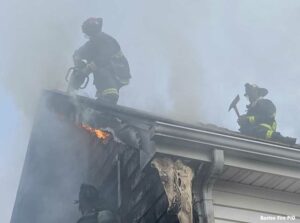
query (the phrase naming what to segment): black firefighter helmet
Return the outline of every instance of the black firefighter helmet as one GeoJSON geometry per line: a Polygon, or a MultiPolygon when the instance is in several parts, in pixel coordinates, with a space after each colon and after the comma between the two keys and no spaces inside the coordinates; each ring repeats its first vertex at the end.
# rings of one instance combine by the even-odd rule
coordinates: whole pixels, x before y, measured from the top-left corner
{"type": "Polygon", "coordinates": [[[82,32],[86,34],[87,36],[91,37],[96,35],[101,32],[102,32],[102,28],[103,20],[104,19],[100,18],[91,17],[84,21],[81,28],[82,28],[82,32]]]}
{"type": "Polygon", "coordinates": [[[245,86],[245,92],[244,96],[249,97],[250,101],[252,99],[256,99],[261,97],[265,97],[268,93],[268,90],[266,88],[262,88],[254,84],[252,84],[246,83],[245,86]]]}

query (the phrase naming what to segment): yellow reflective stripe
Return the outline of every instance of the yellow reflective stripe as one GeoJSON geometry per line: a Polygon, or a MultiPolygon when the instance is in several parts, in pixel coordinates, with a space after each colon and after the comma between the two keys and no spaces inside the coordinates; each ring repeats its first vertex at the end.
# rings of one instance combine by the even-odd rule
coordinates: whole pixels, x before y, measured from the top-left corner
{"type": "Polygon", "coordinates": [[[259,125],[262,126],[268,129],[268,130],[272,130],[272,127],[270,125],[263,123],[259,125]]]}
{"type": "Polygon", "coordinates": [[[272,137],[272,135],[274,131],[272,130],[268,130],[266,133],[266,137],[265,135],[266,139],[271,139],[272,137]]]}
{"type": "Polygon", "coordinates": [[[265,138],[267,139],[271,139],[272,137],[272,135],[274,131],[271,125],[269,125],[264,123],[259,125],[268,129],[268,131],[266,133],[265,138]]]}
{"type": "Polygon", "coordinates": [[[114,94],[118,95],[118,90],[115,88],[110,88],[106,89],[102,91],[102,95],[114,94]]]}
{"type": "Polygon", "coordinates": [[[275,132],[277,128],[277,123],[274,121],[272,125],[272,128],[275,132]]]}
{"type": "Polygon", "coordinates": [[[125,84],[129,84],[129,81],[127,80],[121,81],[120,79],[120,83],[125,84]]]}
{"type": "Polygon", "coordinates": [[[250,124],[256,123],[255,122],[255,116],[247,116],[247,118],[250,124]]]}

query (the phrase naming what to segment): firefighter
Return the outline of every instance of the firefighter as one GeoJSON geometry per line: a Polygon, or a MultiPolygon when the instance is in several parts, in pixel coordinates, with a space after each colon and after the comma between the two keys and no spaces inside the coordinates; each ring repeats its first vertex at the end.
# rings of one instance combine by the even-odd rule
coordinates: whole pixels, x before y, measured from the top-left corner
{"type": "Polygon", "coordinates": [[[250,103],[247,107],[247,112],[238,119],[238,123],[240,127],[239,131],[243,134],[255,137],[279,142],[291,145],[293,145],[297,142],[295,138],[287,137],[282,136],[279,132],[276,131],[277,124],[275,118],[276,112],[276,108],[272,101],[264,98],[268,94],[268,90],[257,86],[252,84],[246,83],[245,86],[245,92],[244,96],[246,96],[250,103]]]}
{"type": "Polygon", "coordinates": [[[123,54],[117,41],[112,37],[102,31],[102,18],[90,18],[82,23],[82,31],[89,39],[86,43],[77,50],[75,52],[73,56],[75,67],[80,67],[81,75],[78,74],[77,83],[73,88],[78,89],[85,79],[92,72],[94,76],[94,84],[97,90],[96,95],[97,99],[114,104],[118,102],[120,88],[128,84],[131,77],[128,61],[123,54]]]}
{"type": "Polygon", "coordinates": [[[80,188],[79,196],[79,200],[77,201],[79,204],[79,209],[82,213],[82,217],[76,222],[79,223],[118,223],[117,219],[113,213],[109,210],[108,211],[107,205],[104,199],[100,197],[100,195],[96,187],[93,186],[88,184],[82,184],[80,188]]]}

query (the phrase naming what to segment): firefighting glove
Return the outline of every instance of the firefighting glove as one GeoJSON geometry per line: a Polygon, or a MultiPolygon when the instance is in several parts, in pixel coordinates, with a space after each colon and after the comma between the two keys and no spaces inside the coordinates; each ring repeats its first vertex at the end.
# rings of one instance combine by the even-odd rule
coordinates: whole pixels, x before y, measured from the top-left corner
{"type": "Polygon", "coordinates": [[[81,71],[82,75],[87,76],[91,73],[95,71],[97,68],[94,62],[92,62],[88,64],[87,63],[85,67],[81,68],[80,73],[81,71]]]}
{"type": "Polygon", "coordinates": [[[85,76],[78,72],[79,71],[74,71],[70,79],[69,85],[69,89],[72,91],[74,90],[78,90],[83,83],[85,79],[85,76]]]}

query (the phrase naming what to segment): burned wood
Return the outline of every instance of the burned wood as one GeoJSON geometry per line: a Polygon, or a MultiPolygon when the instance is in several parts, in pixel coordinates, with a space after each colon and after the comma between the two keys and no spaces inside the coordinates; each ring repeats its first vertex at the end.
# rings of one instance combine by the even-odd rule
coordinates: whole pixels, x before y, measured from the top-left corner
{"type": "Polygon", "coordinates": [[[192,200],[192,182],[194,175],[193,170],[189,167],[187,165],[183,164],[181,160],[174,161],[169,158],[155,158],[152,162],[153,167],[157,169],[159,174],[167,196],[169,204],[168,212],[171,212],[177,214],[180,223],[193,223],[192,200]]]}

